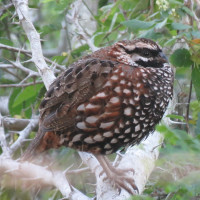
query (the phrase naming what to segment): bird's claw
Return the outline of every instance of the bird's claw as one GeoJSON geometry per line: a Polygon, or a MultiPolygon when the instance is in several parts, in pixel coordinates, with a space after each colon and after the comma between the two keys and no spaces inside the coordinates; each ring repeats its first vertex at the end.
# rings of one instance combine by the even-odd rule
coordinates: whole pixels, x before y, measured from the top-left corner
{"type": "MultiPolygon", "coordinates": [[[[128,172],[132,172],[134,175],[134,170],[132,169],[128,169],[122,170],[124,169],[119,169],[113,168],[113,171],[108,175],[109,174],[105,174],[107,175],[104,179],[103,177],[103,181],[105,181],[109,179],[115,188],[116,187],[120,192],[122,188],[131,194],[135,195],[137,191],[138,194],[140,192],[135,184],[134,178],[127,175],[128,172]]],[[[100,174],[100,176],[102,175],[104,171],[103,170],[100,174]]]]}

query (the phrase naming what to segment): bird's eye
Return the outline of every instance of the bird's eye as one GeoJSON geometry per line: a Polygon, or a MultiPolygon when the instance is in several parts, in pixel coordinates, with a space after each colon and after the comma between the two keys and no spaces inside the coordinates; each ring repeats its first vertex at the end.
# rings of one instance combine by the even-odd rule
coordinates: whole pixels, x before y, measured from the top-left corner
{"type": "Polygon", "coordinates": [[[152,56],[151,55],[151,53],[149,51],[145,50],[142,52],[143,56],[148,57],[152,56]]]}

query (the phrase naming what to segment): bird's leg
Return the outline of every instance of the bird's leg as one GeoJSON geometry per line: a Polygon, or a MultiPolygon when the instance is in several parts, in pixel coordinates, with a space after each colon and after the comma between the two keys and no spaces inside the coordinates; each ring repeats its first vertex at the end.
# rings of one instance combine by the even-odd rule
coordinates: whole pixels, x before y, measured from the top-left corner
{"type": "Polygon", "coordinates": [[[107,158],[101,155],[96,155],[96,157],[103,169],[107,176],[110,180],[110,181],[114,183],[115,186],[119,189],[123,188],[124,189],[131,194],[136,194],[134,190],[138,191],[138,189],[136,185],[135,184],[134,179],[127,175],[127,173],[131,171],[134,173],[134,170],[132,169],[118,169],[111,165],[111,164],[107,159],[107,158]]]}

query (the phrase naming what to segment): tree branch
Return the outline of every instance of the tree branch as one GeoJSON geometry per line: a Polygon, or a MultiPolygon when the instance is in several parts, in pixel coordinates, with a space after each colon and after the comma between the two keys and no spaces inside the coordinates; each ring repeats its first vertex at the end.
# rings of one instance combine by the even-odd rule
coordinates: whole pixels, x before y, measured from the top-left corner
{"type": "Polygon", "coordinates": [[[0,156],[0,171],[2,171],[6,173],[15,177],[19,177],[25,180],[30,181],[44,185],[52,185],[58,188],[63,195],[67,198],[68,198],[72,190],[71,190],[67,180],[62,172],[60,171],[53,172],[48,170],[44,167],[33,164],[28,162],[24,162],[22,163],[0,156]]]}
{"type": "Polygon", "coordinates": [[[10,3],[6,5],[3,5],[0,9],[0,15],[1,17],[4,12],[6,10],[13,6],[13,5],[14,4],[10,3]]]}
{"type": "MultiPolygon", "coordinates": [[[[71,5],[72,9],[71,8],[71,13],[68,13],[66,16],[66,21],[71,24],[75,25],[77,32],[81,37],[81,39],[82,37],[84,41],[85,39],[86,44],[88,44],[92,51],[95,51],[99,49],[99,48],[95,46],[92,40],[88,35],[81,25],[80,22],[80,9],[83,9],[84,6],[88,9],[81,0],[78,0],[76,1],[71,5]]],[[[90,15],[92,16],[91,13],[90,15]]],[[[90,10],[89,11],[90,13],[90,10]]]]}
{"type": "Polygon", "coordinates": [[[31,119],[29,123],[26,128],[19,132],[19,136],[17,140],[11,145],[10,149],[12,154],[19,148],[20,148],[25,139],[27,138],[33,129],[35,129],[38,124],[38,119],[31,119]]]}
{"type": "Polygon", "coordinates": [[[46,87],[47,88],[48,88],[55,78],[55,77],[52,71],[47,65],[45,61],[43,56],[42,51],[40,40],[40,36],[37,32],[29,17],[28,12],[28,1],[26,0],[13,0],[13,3],[14,5],[19,18],[20,23],[21,23],[24,30],[29,40],[31,48],[32,54],[32,59],[36,66],[43,80],[46,87]]]}
{"type": "Polygon", "coordinates": [[[39,84],[44,83],[43,81],[36,81],[38,82],[33,82],[21,84],[22,83],[16,84],[0,84],[0,88],[16,87],[27,87],[27,86],[39,84]]]}
{"type": "MultiPolygon", "coordinates": [[[[18,48],[6,45],[0,43],[0,49],[5,49],[10,51],[23,53],[25,55],[29,57],[32,57],[32,52],[30,51],[18,48]]],[[[65,70],[66,69],[64,65],[60,65],[57,63],[45,57],[44,58],[46,62],[51,64],[57,67],[62,70],[65,70]]]]}
{"type": "MultiPolygon", "coordinates": [[[[9,130],[17,131],[21,131],[23,129],[30,123],[31,119],[21,119],[6,117],[2,117],[2,119],[1,120],[4,127],[5,128],[9,130]]],[[[37,125],[33,130],[33,131],[37,131],[37,125]]]]}
{"type": "Polygon", "coordinates": [[[10,157],[10,155],[11,153],[6,141],[4,130],[3,123],[1,119],[2,119],[2,116],[0,111],[0,145],[2,148],[3,154],[1,155],[4,155],[6,157],[10,157]]]}

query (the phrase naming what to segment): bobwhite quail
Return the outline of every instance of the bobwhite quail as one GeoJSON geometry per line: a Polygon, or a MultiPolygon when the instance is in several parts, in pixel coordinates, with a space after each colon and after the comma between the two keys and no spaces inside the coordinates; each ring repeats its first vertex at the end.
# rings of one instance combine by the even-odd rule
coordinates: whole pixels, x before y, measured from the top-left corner
{"type": "MultiPolygon", "coordinates": [[[[39,131],[27,150],[24,156],[26,158],[38,152],[42,152],[51,148],[57,148],[64,146],[87,152],[93,153],[100,162],[108,177],[112,178],[117,176],[114,181],[117,186],[123,188],[129,192],[132,191],[120,180],[120,176],[124,177],[121,172],[117,174],[118,170],[113,170],[111,166],[101,155],[110,154],[116,152],[119,148],[124,146],[138,144],[152,132],[161,119],[166,109],[173,92],[173,71],[161,49],[156,43],[149,39],[141,38],[130,41],[120,41],[111,46],[103,48],[81,59],[73,64],[54,81],[51,85],[40,105],[39,131]]],[[[133,181],[126,177],[128,183],[135,189],[137,189],[133,181]]]]}

